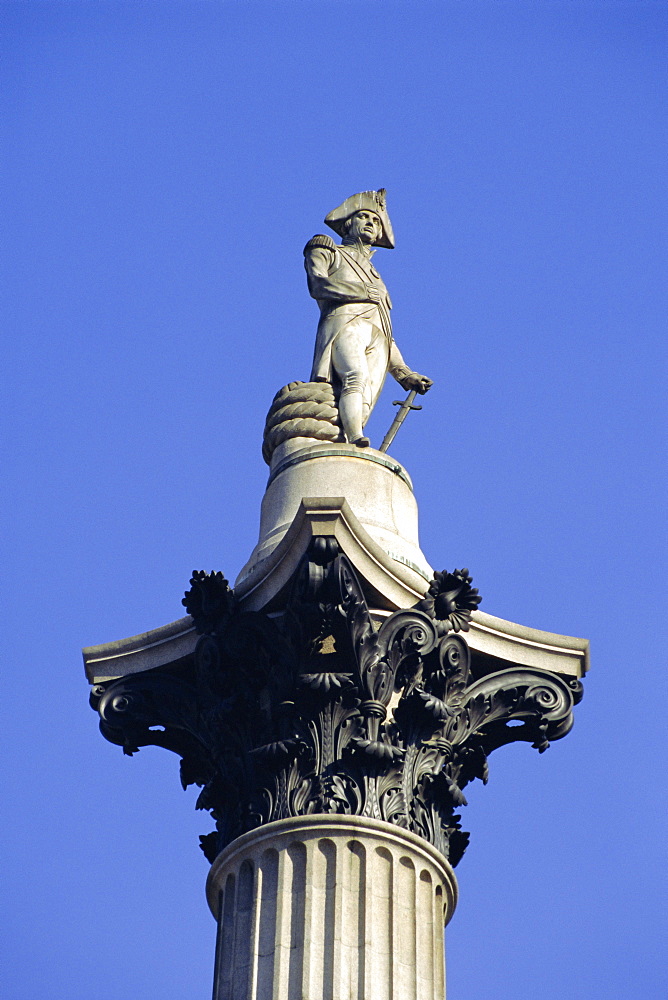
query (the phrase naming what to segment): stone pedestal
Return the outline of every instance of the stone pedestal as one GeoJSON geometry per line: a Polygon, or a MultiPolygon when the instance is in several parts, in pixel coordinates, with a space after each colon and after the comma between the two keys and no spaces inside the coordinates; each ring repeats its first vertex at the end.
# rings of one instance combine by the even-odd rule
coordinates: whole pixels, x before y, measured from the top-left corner
{"type": "Polygon", "coordinates": [[[363,817],[318,815],[275,821],[244,835],[230,844],[213,863],[207,883],[207,899],[219,925],[213,1000],[444,1000],[445,984],[443,929],[455,910],[457,886],[453,870],[438,851],[416,835],[392,825],[363,817]]]}
{"type": "Polygon", "coordinates": [[[303,499],[310,497],[345,497],[351,511],[378,546],[394,561],[409,569],[414,576],[416,585],[422,595],[432,576],[432,571],[420,548],[418,534],[418,510],[409,475],[399,463],[385,454],[369,447],[362,449],[346,444],[329,443],[311,445],[288,454],[279,462],[273,462],[268,484],[262,503],[259,541],[238,577],[237,586],[250,575],[257,565],[269,557],[287,533],[297,514],[303,499]]]}

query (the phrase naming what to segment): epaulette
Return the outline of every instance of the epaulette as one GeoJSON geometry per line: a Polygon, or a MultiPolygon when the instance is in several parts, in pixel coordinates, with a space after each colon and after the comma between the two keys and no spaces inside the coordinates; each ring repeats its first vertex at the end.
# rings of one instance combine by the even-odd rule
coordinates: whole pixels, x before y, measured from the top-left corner
{"type": "Polygon", "coordinates": [[[317,234],[310,239],[304,248],[304,255],[313,248],[319,247],[320,248],[325,248],[333,251],[336,249],[336,245],[334,241],[330,236],[323,234],[317,234]]]}

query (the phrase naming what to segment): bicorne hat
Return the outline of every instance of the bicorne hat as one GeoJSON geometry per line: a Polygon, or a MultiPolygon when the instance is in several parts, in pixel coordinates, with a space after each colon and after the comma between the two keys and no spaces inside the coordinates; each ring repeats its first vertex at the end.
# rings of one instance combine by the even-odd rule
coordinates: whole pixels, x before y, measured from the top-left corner
{"type": "Polygon", "coordinates": [[[394,248],[395,244],[392,226],[386,208],[386,192],[384,188],[377,191],[365,191],[352,195],[327,215],[324,221],[330,228],[340,236],[346,235],[342,224],[356,212],[364,210],[373,212],[380,217],[383,232],[376,242],[376,246],[387,248],[394,248]]]}

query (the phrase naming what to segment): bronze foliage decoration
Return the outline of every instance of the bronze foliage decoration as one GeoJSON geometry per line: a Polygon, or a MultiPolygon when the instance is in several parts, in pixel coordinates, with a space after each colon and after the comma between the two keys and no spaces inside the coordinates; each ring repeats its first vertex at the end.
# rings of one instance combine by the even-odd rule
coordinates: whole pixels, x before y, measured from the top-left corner
{"type": "Polygon", "coordinates": [[[284,613],[275,617],[240,610],[223,575],[195,572],[183,602],[201,634],[192,659],[184,665],[159,668],[95,687],[92,696],[103,735],[131,754],[144,745],[159,745],[180,754],[182,786],[200,786],[196,807],[211,812],[217,829],[200,840],[210,862],[236,836],[265,823],[295,815],[339,813],[367,816],[398,825],[428,840],[456,866],[468,843],[457,810],[466,804],[463,790],[474,778],[487,782],[487,758],[494,749],[516,740],[528,741],[541,752],[571,729],[573,706],[582,693],[579,683],[546,671],[518,666],[473,677],[469,647],[462,636],[480,599],[467,570],[437,573],[425,598],[414,607],[383,618],[370,612],[354,568],[332,539],[315,538],[295,577],[284,613]]]}

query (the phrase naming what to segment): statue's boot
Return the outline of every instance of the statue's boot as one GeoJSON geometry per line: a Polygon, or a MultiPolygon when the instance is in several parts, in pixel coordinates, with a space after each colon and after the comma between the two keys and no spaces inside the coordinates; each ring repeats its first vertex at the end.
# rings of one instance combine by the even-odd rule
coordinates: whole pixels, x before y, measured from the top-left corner
{"type": "Polygon", "coordinates": [[[342,380],[342,387],[339,400],[339,412],[342,426],[347,440],[359,447],[366,447],[370,446],[370,441],[363,433],[364,401],[363,396],[364,384],[364,378],[362,374],[356,371],[346,372],[342,380]]]}

